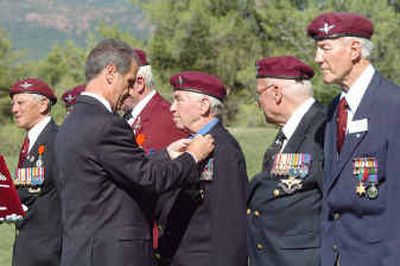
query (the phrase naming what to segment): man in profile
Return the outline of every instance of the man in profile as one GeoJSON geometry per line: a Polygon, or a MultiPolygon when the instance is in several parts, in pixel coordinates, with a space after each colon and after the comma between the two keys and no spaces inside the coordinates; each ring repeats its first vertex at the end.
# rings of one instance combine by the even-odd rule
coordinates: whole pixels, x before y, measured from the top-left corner
{"type": "Polygon", "coordinates": [[[136,265],[141,266],[152,265],[151,232],[151,224],[143,213],[148,208],[146,200],[140,197],[143,191],[159,193],[187,183],[198,183],[199,175],[196,169],[196,163],[202,161],[213,149],[212,138],[208,136],[194,139],[183,153],[176,159],[159,163],[149,160],[142,149],[132,139],[132,134],[129,125],[113,111],[119,106],[118,102],[129,86],[134,84],[138,68],[138,60],[133,51],[126,43],[113,39],[107,39],[99,43],[90,53],[86,62],[86,88],[75,104],[74,109],[62,125],[56,140],[57,156],[60,171],[63,226],[64,230],[61,265],[136,265]]]}

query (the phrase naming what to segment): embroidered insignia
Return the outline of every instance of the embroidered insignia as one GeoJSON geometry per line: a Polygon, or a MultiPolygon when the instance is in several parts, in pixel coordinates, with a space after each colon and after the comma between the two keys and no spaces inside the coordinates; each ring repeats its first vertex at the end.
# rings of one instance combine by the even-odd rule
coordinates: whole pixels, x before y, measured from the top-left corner
{"type": "Polygon", "coordinates": [[[20,84],[20,87],[25,88],[23,89],[27,89],[32,86],[33,86],[33,85],[25,81],[23,82],[25,83],[20,84]]]}
{"type": "Polygon", "coordinates": [[[182,76],[179,76],[178,78],[178,82],[179,86],[182,86],[184,81],[183,80],[182,76]]]}
{"type": "Polygon", "coordinates": [[[326,34],[328,34],[331,29],[335,28],[335,25],[329,25],[328,23],[324,23],[324,26],[320,28],[319,27],[319,31],[321,31],[325,33],[326,34]]]}
{"type": "Polygon", "coordinates": [[[68,95],[65,99],[68,103],[70,103],[75,99],[72,95],[68,95]]]}

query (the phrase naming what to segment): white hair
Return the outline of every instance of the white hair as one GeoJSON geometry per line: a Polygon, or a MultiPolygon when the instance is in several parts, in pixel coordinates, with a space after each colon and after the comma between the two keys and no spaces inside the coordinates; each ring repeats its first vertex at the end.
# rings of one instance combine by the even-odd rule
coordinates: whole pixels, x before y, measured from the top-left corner
{"type": "Polygon", "coordinates": [[[204,98],[208,99],[208,100],[210,103],[210,114],[214,117],[221,117],[223,112],[224,106],[222,102],[218,99],[212,96],[206,95],[199,92],[200,93],[189,91],[191,92],[187,94],[191,99],[195,99],[200,100],[204,98]]]}
{"type": "Polygon", "coordinates": [[[154,83],[153,79],[152,70],[150,65],[146,65],[144,66],[140,66],[137,75],[140,75],[144,77],[147,88],[148,86],[150,89],[154,89],[154,83]]]}
{"type": "Polygon", "coordinates": [[[312,84],[310,80],[303,80],[283,79],[275,79],[283,88],[287,88],[290,90],[290,94],[296,96],[307,98],[312,97],[313,93],[312,84]]]}
{"type": "Polygon", "coordinates": [[[360,43],[361,49],[361,58],[369,60],[371,56],[373,48],[373,43],[369,39],[358,37],[357,37],[348,36],[343,38],[348,42],[349,41],[357,41],[360,43]]]}
{"type": "Polygon", "coordinates": [[[47,103],[47,108],[46,112],[50,112],[51,108],[51,103],[50,99],[43,95],[34,93],[30,95],[32,96],[32,97],[35,101],[39,102],[45,100],[47,103]]]}

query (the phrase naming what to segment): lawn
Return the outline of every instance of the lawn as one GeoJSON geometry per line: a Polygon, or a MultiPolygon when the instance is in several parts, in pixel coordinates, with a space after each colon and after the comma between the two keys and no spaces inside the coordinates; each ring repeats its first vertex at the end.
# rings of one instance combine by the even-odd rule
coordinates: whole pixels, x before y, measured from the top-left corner
{"type": "MultiPolygon", "coordinates": [[[[229,131],[236,137],[240,144],[245,155],[247,167],[247,171],[250,179],[255,174],[260,171],[262,157],[267,147],[272,141],[277,130],[273,128],[229,128],[229,131]]],[[[4,225],[0,225],[0,266],[7,266],[11,265],[11,259],[12,245],[14,238],[15,231],[13,225],[2,224],[4,225]]],[[[17,157],[14,153],[6,158],[9,165],[16,164],[17,157]]]]}

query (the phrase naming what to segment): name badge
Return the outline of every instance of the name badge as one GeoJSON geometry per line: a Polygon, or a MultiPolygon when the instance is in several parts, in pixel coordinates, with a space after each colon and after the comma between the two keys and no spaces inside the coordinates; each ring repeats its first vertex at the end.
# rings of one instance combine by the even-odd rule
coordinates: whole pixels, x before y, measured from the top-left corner
{"type": "Polygon", "coordinates": [[[353,121],[350,122],[348,128],[348,133],[350,134],[363,132],[368,131],[368,119],[366,118],[362,119],[353,121]]]}

